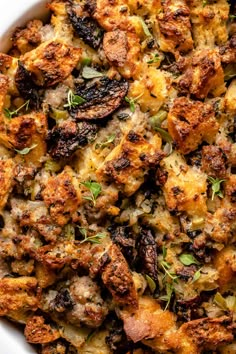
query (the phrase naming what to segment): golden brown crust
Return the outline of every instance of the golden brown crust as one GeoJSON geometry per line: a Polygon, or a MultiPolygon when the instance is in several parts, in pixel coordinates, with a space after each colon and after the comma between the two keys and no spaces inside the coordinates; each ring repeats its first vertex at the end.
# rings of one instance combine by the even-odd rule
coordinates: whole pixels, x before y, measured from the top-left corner
{"type": "Polygon", "coordinates": [[[60,338],[60,334],[59,331],[54,328],[50,325],[45,323],[45,319],[41,316],[34,316],[30,318],[29,318],[27,322],[24,330],[24,334],[26,338],[27,342],[35,344],[43,344],[52,342],[60,338]]]}
{"type": "Polygon", "coordinates": [[[205,104],[199,101],[192,101],[184,97],[176,98],[172,107],[168,115],[168,128],[169,132],[173,139],[179,152],[186,154],[196,149],[201,142],[206,140],[209,144],[213,140],[218,130],[219,125],[215,119],[214,112],[210,104],[205,104]]]}
{"type": "Polygon", "coordinates": [[[41,38],[40,29],[41,29],[43,25],[42,21],[38,20],[33,20],[29,22],[28,22],[26,27],[24,28],[17,28],[13,34],[12,39],[12,45],[19,50],[21,54],[23,54],[33,49],[41,43],[41,38]]]}
{"type": "Polygon", "coordinates": [[[220,344],[227,343],[232,341],[234,336],[233,335],[231,325],[232,323],[230,318],[224,315],[223,317],[211,319],[209,318],[205,318],[188,322],[182,325],[179,330],[178,334],[181,339],[187,336],[187,341],[189,341],[193,347],[197,346],[198,350],[205,348],[205,349],[214,348],[220,344]]]}
{"type": "Polygon", "coordinates": [[[132,276],[127,263],[124,257],[119,249],[116,245],[112,245],[109,249],[108,253],[110,261],[104,268],[102,275],[102,279],[105,285],[113,296],[115,303],[121,306],[129,306],[133,308],[136,308],[138,304],[137,301],[137,294],[132,277],[132,276]]]}
{"type": "Polygon", "coordinates": [[[1,301],[0,310],[0,315],[2,316],[6,315],[11,316],[12,313],[19,311],[24,311],[33,310],[37,309],[38,304],[37,289],[37,279],[33,277],[20,277],[18,278],[5,278],[0,280],[0,297],[1,301]]]}
{"type": "Polygon", "coordinates": [[[198,99],[202,99],[206,97],[211,92],[214,96],[218,96],[225,92],[224,78],[224,74],[219,54],[215,51],[210,51],[202,50],[194,54],[191,60],[191,64],[184,74],[180,77],[179,82],[179,87],[183,92],[192,94],[198,99]]]}
{"type": "Polygon", "coordinates": [[[76,211],[81,201],[81,196],[79,187],[73,175],[73,170],[67,165],[64,170],[58,176],[50,178],[45,189],[44,189],[42,193],[43,199],[45,203],[49,208],[52,219],[59,225],[65,225],[71,218],[76,211]]]}
{"type": "Polygon", "coordinates": [[[107,58],[113,65],[118,66],[123,66],[127,58],[127,42],[126,31],[117,30],[116,31],[106,32],[104,35],[103,43],[103,47],[105,54],[107,58]]]}
{"type": "Polygon", "coordinates": [[[25,54],[20,58],[22,63],[30,73],[34,75],[34,80],[37,85],[46,87],[54,85],[62,81],[67,78],[72,71],[76,66],[80,58],[81,54],[81,49],[70,46],[58,40],[46,42],[40,45],[35,49],[25,54]]]}
{"type": "Polygon", "coordinates": [[[226,167],[225,165],[226,161],[226,157],[222,150],[218,147],[213,145],[209,145],[207,146],[203,146],[202,151],[202,170],[209,176],[216,178],[224,178],[226,175],[226,167]]]}
{"type": "Polygon", "coordinates": [[[2,210],[7,202],[9,194],[11,193],[14,183],[14,169],[15,165],[13,160],[11,159],[7,159],[9,160],[1,160],[0,163],[0,210],[2,210]]]}
{"type": "Polygon", "coordinates": [[[193,47],[193,42],[191,34],[190,13],[189,9],[184,1],[178,1],[168,0],[163,3],[163,10],[159,12],[158,17],[158,22],[161,35],[161,49],[164,51],[168,51],[172,52],[179,51],[185,52],[191,50],[193,47]]]}
{"type": "Polygon", "coordinates": [[[151,167],[157,166],[158,164],[164,156],[164,154],[159,148],[145,140],[141,135],[134,132],[135,131],[130,131],[121,143],[107,157],[104,164],[97,172],[99,178],[111,179],[121,187],[128,196],[134,193],[144,181],[145,172],[151,167]]]}

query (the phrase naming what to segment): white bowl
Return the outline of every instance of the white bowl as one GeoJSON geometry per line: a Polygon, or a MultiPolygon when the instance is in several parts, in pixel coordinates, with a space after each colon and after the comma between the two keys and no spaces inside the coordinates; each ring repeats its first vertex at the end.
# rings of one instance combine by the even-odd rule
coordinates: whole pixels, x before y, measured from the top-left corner
{"type": "Polygon", "coordinates": [[[0,51],[7,51],[10,46],[10,39],[14,30],[18,26],[22,26],[29,20],[34,18],[41,19],[45,18],[48,13],[45,6],[48,0],[8,0],[6,1],[0,0],[0,51]]]}
{"type": "MultiPolygon", "coordinates": [[[[45,6],[48,0],[8,0],[6,1],[0,0],[0,51],[5,52],[10,48],[11,43],[10,39],[14,30],[17,26],[23,26],[29,20],[34,18],[41,19],[46,18],[48,12],[45,6]]],[[[26,342],[22,332],[15,326],[4,319],[0,319],[0,342],[1,340],[0,354],[35,354],[36,350],[26,342]]]]}

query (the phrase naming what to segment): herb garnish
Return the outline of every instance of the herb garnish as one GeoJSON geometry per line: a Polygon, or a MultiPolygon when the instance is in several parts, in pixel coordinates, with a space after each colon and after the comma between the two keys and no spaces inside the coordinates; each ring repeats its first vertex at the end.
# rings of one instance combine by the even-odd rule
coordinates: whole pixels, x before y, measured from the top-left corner
{"type": "Polygon", "coordinates": [[[13,116],[17,115],[20,110],[25,107],[26,111],[28,110],[29,106],[30,100],[27,101],[17,109],[13,111],[11,111],[7,108],[4,109],[5,115],[6,117],[10,119],[14,117],[13,116]]]}
{"type": "Polygon", "coordinates": [[[167,254],[167,250],[165,246],[163,246],[162,249],[162,258],[163,258],[160,264],[164,271],[164,274],[162,280],[164,287],[165,285],[165,290],[166,294],[158,298],[161,299],[159,300],[166,301],[166,305],[164,310],[165,310],[169,307],[172,296],[175,290],[174,286],[175,285],[173,284],[178,282],[178,276],[174,273],[169,270],[171,266],[165,259],[167,254]]]}
{"type": "Polygon", "coordinates": [[[223,198],[223,194],[221,190],[221,183],[225,181],[224,179],[220,179],[216,178],[216,179],[212,177],[209,176],[208,179],[210,181],[211,185],[212,193],[212,198],[210,199],[214,200],[215,195],[216,195],[221,198],[223,198]]]}
{"type": "Polygon", "coordinates": [[[115,140],[116,136],[116,134],[114,133],[109,136],[108,137],[106,141],[102,143],[98,143],[95,145],[95,149],[102,149],[109,145],[110,144],[115,140]]]}
{"type": "Polygon", "coordinates": [[[91,58],[86,57],[82,59],[82,65],[86,66],[87,64],[87,66],[91,64],[92,60],[91,58]]]}
{"type": "Polygon", "coordinates": [[[149,288],[152,294],[153,293],[154,293],[156,289],[156,284],[154,280],[148,275],[146,273],[145,277],[149,288]]]}
{"type": "Polygon", "coordinates": [[[88,66],[84,66],[82,70],[82,77],[86,79],[89,79],[96,78],[104,76],[101,72],[99,72],[96,70],[88,66]]]}
{"type": "Polygon", "coordinates": [[[165,301],[166,301],[166,305],[164,309],[164,311],[166,311],[168,307],[169,307],[173,292],[174,292],[174,288],[172,283],[166,283],[166,288],[165,286],[166,293],[167,294],[160,297],[159,298],[160,300],[165,301]]]}
{"type": "Polygon", "coordinates": [[[201,275],[201,268],[199,269],[195,272],[191,282],[192,283],[196,282],[200,277],[201,275]]]}
{"type": "Polygon", "coordinates": [[[179,256],[180,263],[181,262],[183,265],[188,266],[194,264],[198,265],[199,263],[195,257],[193,255],[189,254],[184,254],[184,253],[179,256]]]}
{"type": "Polygon", "coordinates": [[[87,242],[90,242],[96,244],[101,244],[101,240],[105,238],[107,236],[106,233],[98,233],[94,235],[90,236],[87,235],[87,230],[84,228],[79,227],[79,230],[82,235],[84,238],[81,242],[80,240],[80,244],[87,242]]]}
{"type": "Polygon", "coordinates": [[[162,110],[161,110],[154,116],[150,117],[150,123],[153,129],[159,133],[164,141],[166,142],[166,144],[164,148],[164,152],[166,152],[168,156],[169,155],[172,153],[173,148],[172,146],[173,140],[169,133],[164,129],[162,128],[161,127],[162,122],[166,119],[168,113],[166,111],[162,110]]]}
{"type": "Polygon", "coordinates": [[[173,281],[175,281],[179,278],[178,277],[175,273],[169,271],[170,267],[171,267],[169,263],[164,260],[162,261],[161,261],[160,265],[161,265],[165,273],[164,277],[166,277],[167,274],[173,281]]]}
{"type": "Polygon", "coordinates": [[[92,201],[94,206],[96,205],[96,200],[99,195],[100,194],[102,189],[101,190],[101,185],[99,183],[90,181],[80,183],[83,185],[88,189],[89,189],[91,195],[89,196],[83,196],[83,199],[87,200],[92,201]]]}
{"type": "Polygon", "coordinates": [[[64,105],[64,108],[68,108],[70,109],[82,104],[83,103],[87,101],[82,97],[78,95],[74,94],[72,90],[69,90],[68,93],[67,99],[68,103],[64,105]]]}
{"type": "Polygon", "coordinates": [[[208,0],[203,0],[202,3],[203,8],[208,4],[208,0]]]}
{"type": "Polygon", "coordinates": [[[32,150],[36,147],[37,147],[37,144],[34,144],[30,147],[28,147],[21,150],[15,149],[14,150],[21,155],[26,155],[32,150]]]}
{"type": "Polygon", "coordinates": [[[147,65],[148,64],[156,63],[160,61],[160,58],[158,53],[154,54],[153,54],[152,58],[147,61],[147,65]]]}
{"type": "Polygon", "coordinates": [[[125,99],[125,100],[128,104],[129,102],[130,110],[133,114],[135,111],[135,104],[139,98],[144,94],[142,92],[141,94],[134,98],[130,98],[126,96],[125,99]]]}

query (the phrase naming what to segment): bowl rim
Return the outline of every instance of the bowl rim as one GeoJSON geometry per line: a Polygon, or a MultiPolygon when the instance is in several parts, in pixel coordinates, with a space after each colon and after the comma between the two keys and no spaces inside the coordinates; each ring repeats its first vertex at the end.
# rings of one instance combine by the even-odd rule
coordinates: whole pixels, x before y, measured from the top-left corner
{"type": "Polygon", "coordinates": [[[0,52],[6,52],[10,49],[11,45],[11,41],[12,35],[18,26],[19,27],[24,26],[29,20],[36,19],[45,20],[49,12],[46,6],[48,0],[8,0],[8,4],[7,6],[0,2],[0,52]]]}

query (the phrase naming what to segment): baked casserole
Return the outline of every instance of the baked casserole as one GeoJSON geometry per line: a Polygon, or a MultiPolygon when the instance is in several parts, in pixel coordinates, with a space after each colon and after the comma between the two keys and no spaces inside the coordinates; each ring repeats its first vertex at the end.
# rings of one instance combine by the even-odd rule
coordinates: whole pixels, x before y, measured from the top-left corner
{"type": "Polygon", "coordinates": [[[236,66],[236,6],[234,1],[214,0],[50,0],[47,5],[51,15],[47,23],[35,18],[13,32],[11,51],[0,55],[0,315],[20,324],[27,341],[35,346],[35,352],[43,354],[130,354],[165,353],[188,354],[236,354],[236,66]]]}

